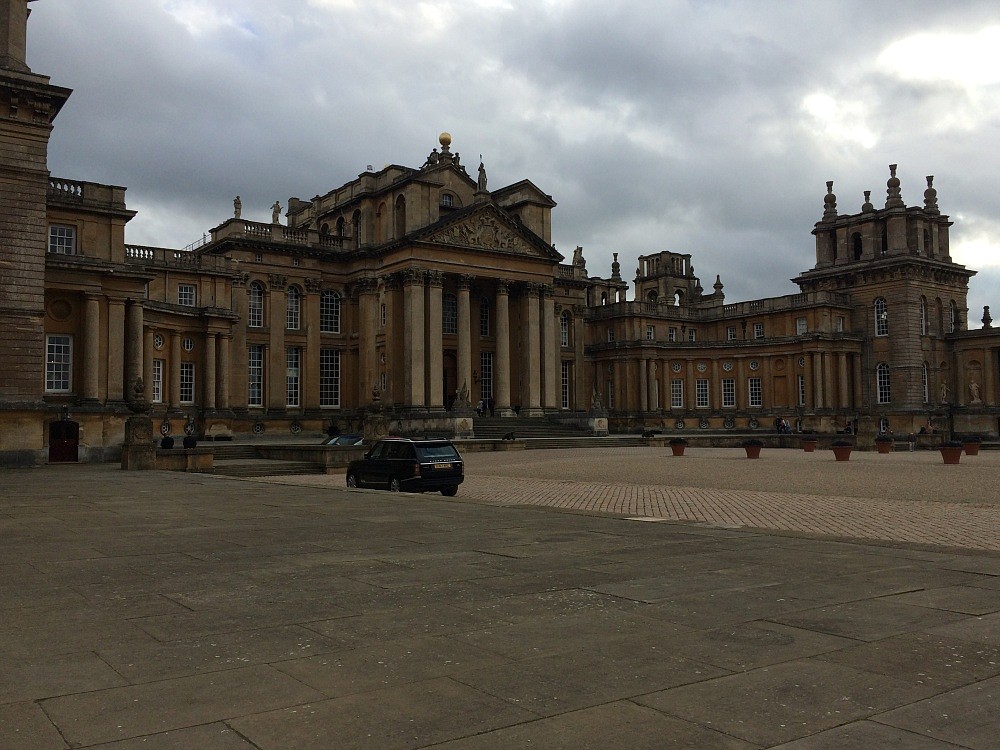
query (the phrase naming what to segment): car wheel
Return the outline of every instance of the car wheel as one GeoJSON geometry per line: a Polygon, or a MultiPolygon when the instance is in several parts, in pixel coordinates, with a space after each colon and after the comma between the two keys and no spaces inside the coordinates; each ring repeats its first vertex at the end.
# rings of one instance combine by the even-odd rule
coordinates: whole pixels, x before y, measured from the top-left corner
{"type": "Polygon", "coordinates": [[[401,489],[400,483],[398,479],[394,477],[390,479],[388,489],[392,492],[399,492],[401,489]]]}
{"type": "Polygon", "coordinates": [[[357,482],[357,478],[355,474],[351,473],[346,476],[346,483],[347,487],[354,488],[358,486],[357,482]]]}
{"type": "Polygon", "coordinates": [[[451,486],[453,487],[448,487],[441,490],[441,495],[451,497],[457,494],[458,486],[451,486]]]}

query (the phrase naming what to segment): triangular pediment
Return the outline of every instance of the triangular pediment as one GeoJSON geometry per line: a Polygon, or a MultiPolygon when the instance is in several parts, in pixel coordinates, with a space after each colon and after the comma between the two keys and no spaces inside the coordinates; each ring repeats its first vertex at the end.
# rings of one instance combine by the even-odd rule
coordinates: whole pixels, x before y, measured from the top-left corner
{"type": "Polygon", "coordinates": [[[486,250],[514,255],[536,257],[559,261],[562,257],[534,234],[515,221],[495,206],[490,204],[471,208],[445,221],[432,226],[415,238],[422,242],[486,250]]]}

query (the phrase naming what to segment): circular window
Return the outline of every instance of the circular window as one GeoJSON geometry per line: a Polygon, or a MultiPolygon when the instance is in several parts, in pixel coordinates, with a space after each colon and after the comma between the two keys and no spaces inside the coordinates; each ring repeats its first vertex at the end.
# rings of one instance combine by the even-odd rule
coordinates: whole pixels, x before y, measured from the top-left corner
{"type": "Polygon", "coordinates": [[[677,362],[673,362],[675,363],[672,363],[671,368],[673,372],[678,373],[681,371],[682,367],[681,363],[677,362]]]}
{"type": "Polygon", "coordinates": [[[700,419],[699,425],[699,429],[700,429],[704,430],[709,428],[709,423],[708,419],[704,417],[700,419]]]}
{"type": "Polygon", "coordinates": [[[163,348],[164,344],[164,339],[162,335],[157,333],[153,338],[153,344],[155,349],[159,350],[163,348]]]}
{"type": "Polygon", "coordinates": [[[265,426],[263,422],[258,421],[253,424],[252,429],[252,433],[258,435],[263,433],[265,429],[265,426]]]}
{"type": "Polygon", "coordinates": [[[748,422],[748,424],[749,428],[753,429],[757,429],[759,427],[759,423],[757,419],[753,417],[751,417],[748,422]]]}
{"type": "Polygon", "coordinates": [[[735,421],[733,417],[726,416],[723,423],[725,429],[733,429],[735,426],[735,421]]]}
{"type": "Polygon", "coordinates": [[[732,362],[727,361],[723,363],[722,367],[724,371],[728,372],[732,371],[734,366],[732,362]]]}
{"type": "Polygon", "coordinates": [[[294,435],[298,435],[301,431],[301,424],[297,420],[290,423],[290,432],[294,435]]]}
{"type": "Polygon", "coordinates": [[[189,352],[193,350],[194,347],[194,343],[192,339],[187,337],[182,340],[182,347],[184,350],[189,352]]]}
{"type": "Polygon", "coordinates": [[[48,310],[49,314],[53,319],[62,321],[69,318],[73,311],[72,305],[66,300],[62,299],[52,301],[49,305],[48,310]]]}
{"type": "Polygon", "coordinates": [[[798,361],[798,365],[801,369],[805,367],[805,357],[799,357],[798,361]]]}
{"type": "Polygon", "coordinates": [[[678,419],[675,423],[675,429],[682,430],[685,428],[685,423],[683,419],[678,419]]]}
{"type": "Polygon", "coordinates": [[[699,362],[696,366],[697,371],[703,373],[707,370],[707,364],[703,362],[699,362]]]}
{"type": "Polygon", "coordinates": [[[759,369],[759,362],[756,360],[751,360],[749,364],[749,366],[751,370],[755,371],[759,369]]]}
{"type": "Polygon", "coordinates": [[[159,427],[161,435],[166,436],[170,434],[171,428],[170,422],[168,420],[164,420],[159,427]]]}

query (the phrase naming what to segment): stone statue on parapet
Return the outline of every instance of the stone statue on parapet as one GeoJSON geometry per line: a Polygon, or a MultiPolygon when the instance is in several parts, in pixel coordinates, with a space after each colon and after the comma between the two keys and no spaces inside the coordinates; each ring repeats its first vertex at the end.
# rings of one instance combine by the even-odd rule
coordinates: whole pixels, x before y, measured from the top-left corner
{"type": "Polygon", "coordinates": [[[234,207],[234,219],[241,219],[242,205],[241,199],[238,194],[233,201],[234,207]]]}
{"type": "Polygon", "coordinates": [[[280,224],[280,215],[282,207],[279,201],[275,201],[272,207],[272,224],[280,224]]]}

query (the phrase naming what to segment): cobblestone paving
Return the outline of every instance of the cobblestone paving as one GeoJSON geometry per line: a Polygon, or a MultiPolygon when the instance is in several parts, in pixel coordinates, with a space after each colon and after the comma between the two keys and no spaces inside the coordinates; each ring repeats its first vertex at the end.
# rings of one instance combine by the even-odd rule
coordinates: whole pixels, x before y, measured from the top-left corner
{"type": "MultiPolygon", "coordinates": [[[[828,450],[810,454],[795,450],[766,450],[761,460],[747,461],[739,449],[689,448],[685,457],[672,458],[668,448],[627,447],[574,450],[541,450],[466,454],[466,477],[458,498],[491,504],[545,506],[572,511],[787,532],[818,536],[896,542],[1000,552],[1000,455],[991,452],[964,458],[959,466],[944,466],[937,451],[899,452],[886,455],[856,451],[848,463],[836,463],[828,450]]],[[[343,483],[343,476],[303,477],[290,480],[302,484],[343,483]]]]}

